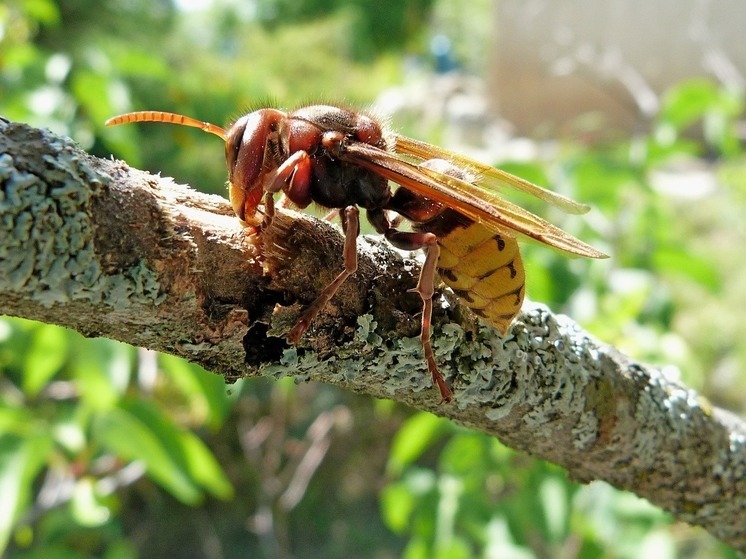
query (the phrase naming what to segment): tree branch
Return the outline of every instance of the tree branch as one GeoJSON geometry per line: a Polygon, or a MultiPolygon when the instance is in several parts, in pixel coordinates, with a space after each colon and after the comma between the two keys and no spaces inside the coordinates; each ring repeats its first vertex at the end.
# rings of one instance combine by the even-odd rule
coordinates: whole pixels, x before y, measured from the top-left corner
{"type": "Polygon", "coordinates": [[[88,336],[104,336],[182,356],[232,381],[243,376],[265,375],[328,382],[359,392],[400,401],[495,436],[512,447],[563,466],[578,481],[600,479],[644,497],[688,523],[698,524],[739,551],[746,552],[746,425],[651,367],[635,362],[592,338],[566,317],[553,315],[545,307],[528,303],[506,337],[481,324],[447,292],[436,303],[433,344],[439,364],[455,390],[455,402],[442,405],[425,366],[418,338],[420,299],[407,291],[415,285],[419,267],[376,237],[359,239],[360,266],[296,348],[283,339],[302,309],[342,268],[342,239],[337,229],[324,221],[281,211],[261,239],[243,233],[227,202],[128,167],[122,162],[97,159],[84,153],[70,141],[24,125],[0,120],[0,312],[70,327],[88,336]]]}

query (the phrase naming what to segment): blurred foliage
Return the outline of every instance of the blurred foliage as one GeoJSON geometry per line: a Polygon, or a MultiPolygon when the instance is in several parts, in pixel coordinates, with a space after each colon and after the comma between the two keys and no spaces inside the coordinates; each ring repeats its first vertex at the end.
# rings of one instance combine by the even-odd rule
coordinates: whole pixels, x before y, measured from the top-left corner
{"type": "Polygon", "coordinates": [[[396,538],[370,519],[376,517],[375,495],[385,464],[388,441],[401,420],[403,412],[327,388],[257,380],[226,387],[220,377],[173,357],[135,349],[107,339],[87,340],[75,332],[19,319],[0,319],[0,497],[8,513],[0,517],[0,546],[10,545],[9,556],[144,557],[183,556],[189,550],[199,556],[240,557],[251,551],[266,557],[288,555],[292,549],[319,548],[318,556],[363,556],[365,549],[397,548],[396,538]],[[376,449],[378,459],[366,455],[376,449]]]}
{"type": "Polygon", "coordinates": [[[267,29],[275,29],[314,19],[320,19],[330,12],[345,12],[353,23],[350,29],[355,38],[351,52],[356,59],[373,60],[384,51],[400,52],[418,40],[423,29],[422,23],[431,11],[434,0],[412,0],[405,2],[398,0],[380,0],[376,2],[370,2],[363,0],[307,0],[303,2],[292,0],[258,0],[256,4],[257,18],[267,29]]]}
{"type": "MultiPolygon", "coordinates": [[[[173,420],[179,408],[165,409],[157,391],[166,389],[182,399],[196,425],[220,425],[233,404],[219,376],[207,376],[198,368],[165,357],[164,371],[172,364],[182,379],[178,388],[153,386],[151,390],[132,390],[138,352],[133,348],[107,339],[85,340],[79,335],[57,327],[20,320],[3,320],[0,350],[3,389],[0,404],[4,457],[1,466],[0,498],[19,516],[5,515],[0,530],[0,543],[5,547],[15,521],[35,512],[27,509],[33,487],[38,489],[37,513],[57,505],[57,501],[67,502],[74,517],[84,527],[104,525],[118,507],[116,495],[112,494],[120,482],[129,482],[128,475],[148,476],[183,503],[192,504],[200,503],[207,494],[226,500],[232,496],[232,486],[215,458],[196,434],[173,420]],[[40,488],[33,483],[45,468],[45,480],[40,488]],[[188,387],[190,379],[200,387],[187,392],[179,387],[188,387]]],[[[156,366],[157,355],[140,351],[141,366],[156,366]]],[[[165,384],[174,373],[161,379],[165,384]]]]}
{"type": "Polygon", "coordinates": [[[388,468],[397,480],[387,486],[381,496],[382,508],[387,525],[395,532],[412,534],[402,557],[409,558],[507,557],[516,559],[542,557],[616,557],[625,558],[654,557],[674,557],[675,544],[662,532],[669,519],[666,515],[643,500],[629,494],[618,494],[606,484],[596,483],[584,488],[569,482],[561,469],[543,462],[536,462],[503,446],[497,440],[464,430],[431,415],[421,413],[413,416],[405,422],[393,442],[388,468]],[[415,460],[436,441],[442,441],[435,469],[421,467],[415,460]],[[423,440],[428,441],[425,445],[415,443],[423,440]]]}
{"type": "MultiPolygon", "coordinates": [[[[253,380],[226,387],[221,379],[179,359],[23,320],[0,318],[0,503],[0,546],[8,557],[307,557],[472,557],[531,558],[736,557],[700,531],[671,523],[668,516],[633,496],[598,483],[580,488],[557,468],[511,451],[495,440],[423,414],[322,386],[253,380]]],[[[395,2],[259,0],[251,3],[217,0],[205,11],[179,11],[168,1],[10,0],[0,6],[0,114],[67,134],[97,156],[117,155],[132,164],[223,193],[225,176],[221,145],[198,131],[155,125],[103,129],[104,120],[115,113],[146,108],[170,110],[221,124],[272,98],[286,106],[323,99],[366,106],[382,92],[408,78],[424,93],[423,105],[439,106],[430,67],[480,67],[490,20],[488,1],[474,2],[467,11],[447,0],[395,2]],[[427,52],[433,35],[455,38],[449,61],[427,52]]],[[[696,78],[666,93],[658,115],[644,132],[633,137],[582,125],[556,143],[543,161],[494,161],[507,170],[562,191],[597,208],[583,220],[549,212],[531,199],[520,202],[613,256],[608,263],[573,260],[531,244],[524,246],[530,296],[571,314],[602,339],[644,360],[678,366],[686,382],[732,410],[745,410],[743,318],[733,311],[746,303],[739,249],[746,240],[741,211],[746,200],[746,162],[737,125],[744,112],[744,95],[696,78]]],[[[458,136],[441,113],[424,118],[400,113],[395,123],[407,133],[436,141],[458,136]],[[409,131],[424,120],[428,134],[409,131]]]]}

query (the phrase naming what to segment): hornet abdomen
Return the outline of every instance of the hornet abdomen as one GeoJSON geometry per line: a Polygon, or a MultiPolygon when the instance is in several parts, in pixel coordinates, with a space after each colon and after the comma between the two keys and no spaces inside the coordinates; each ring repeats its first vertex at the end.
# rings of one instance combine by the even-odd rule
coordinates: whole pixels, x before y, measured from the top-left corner
{"type": "Polygon", "coordinates": [[[497,328],[504,334],[522,306],[525,289],[525,275],[521,257],[516,239],[504,234],[497,233],[476,222],[464,220],[449,231],[441,233],[438,238],[440,253],[437,269],[444,283],[451,288],[473,312],[497,328]]]}

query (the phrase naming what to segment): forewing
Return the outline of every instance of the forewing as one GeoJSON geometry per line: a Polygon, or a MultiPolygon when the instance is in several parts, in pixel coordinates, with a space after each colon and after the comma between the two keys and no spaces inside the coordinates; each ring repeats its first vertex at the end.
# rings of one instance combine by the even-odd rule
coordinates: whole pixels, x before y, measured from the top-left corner
{"type": "Polygon", "coordinates": [[[473,187],[478,190],[484,190],[486,194],[507,187],[529,194],[550,204],[570,214],[582,214],[588,212],[590,207],[555,192],[548,190],[516,176],[463,155],[455,153],[440,147],[399,135],[394,135],[395,145],[394,150],[398,153],[415,158],[421,161],[436,158],[444,159],[460,167],[468,170],[476,174],[477,178],[473,187]]]}
{"type": "Polygon", "coordinates": [[[367,144],[357,142],[346,145],[338,157],[342,159],[368,169],[414,192],[450,207],[469,218],[501,233],[511,230],[569,253],[581,256],[595,258],[606,258],[605,254],[586,244],[539,217],[524,209],[480,188],[469,182],[425,168],[400,157],[396,154],[376,148],[367,144]]]}

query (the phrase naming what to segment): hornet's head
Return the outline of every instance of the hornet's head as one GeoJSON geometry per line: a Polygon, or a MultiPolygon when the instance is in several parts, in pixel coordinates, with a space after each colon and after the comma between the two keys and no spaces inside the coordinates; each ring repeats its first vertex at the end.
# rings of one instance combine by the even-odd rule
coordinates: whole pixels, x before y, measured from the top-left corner
{"type": "Polygon", "coordinates": [[[232,206],[237,216],[243,221],[253,223],[257,207],[261,200],[264,190],[263,175],[273,167],[267,164],[275,158],[280,149],[278,130],[286,114],[274,109],[261,109],[248,114],[237,120],[228,130],[213,124],[182,115],[159,111],[140,111],[123,114],[109,119],[104,123],[108,126],[140,122],[162,122],[198,128],[218,136],[225,141],[226,162],[229,174],[229,195],[232,206]]]}

